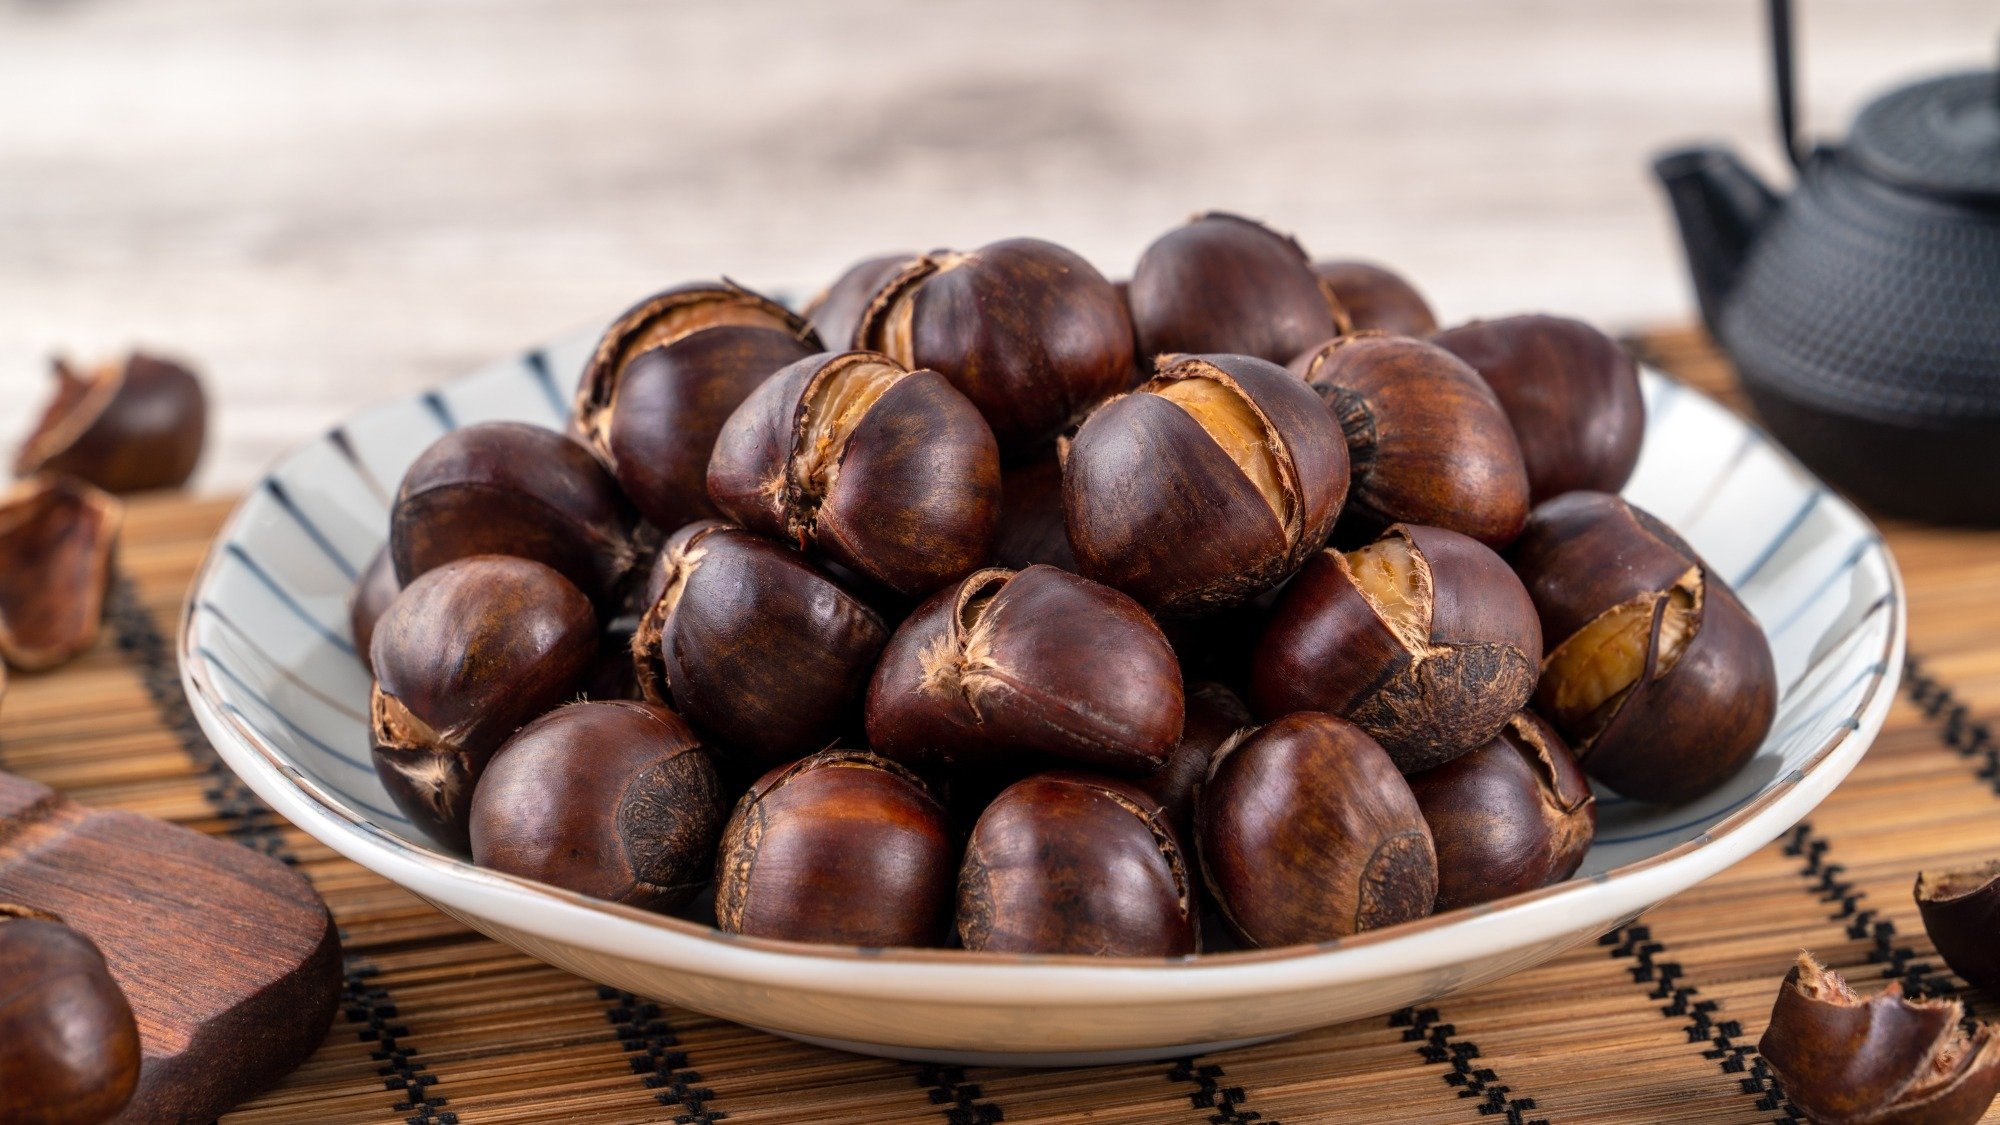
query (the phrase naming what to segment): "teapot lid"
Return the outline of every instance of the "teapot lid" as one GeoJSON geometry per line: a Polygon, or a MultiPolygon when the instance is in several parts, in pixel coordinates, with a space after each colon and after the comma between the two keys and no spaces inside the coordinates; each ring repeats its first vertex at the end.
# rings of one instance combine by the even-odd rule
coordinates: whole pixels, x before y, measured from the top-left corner
{"type": "Polygon", "coordinates": [[[1855,122],[1848,150],[1867,171],[1894,184],[1925,193],[1967,201],[2000,204],[2000,72],[1980,71],[1933,78],[1886,94],[1865,107],[1855,122]]]}

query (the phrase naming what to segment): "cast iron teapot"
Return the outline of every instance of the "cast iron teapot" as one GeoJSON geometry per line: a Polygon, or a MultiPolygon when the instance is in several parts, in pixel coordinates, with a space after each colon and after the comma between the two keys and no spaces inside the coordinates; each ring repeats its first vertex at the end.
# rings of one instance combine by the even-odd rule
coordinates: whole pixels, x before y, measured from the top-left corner
{"type": "Polygon", "coordinates": [[[1796,137],[1788,0],[1770,0],[1779,124],[1799,181],[1789,197],[1780,197],[1726,150],[1710,147],[1672,151],[1654,164],[1677,216],[1704,320],[1736,364],[1752,400],[1773,434],[1826,479],[1881,511],[1942,521],[2000,523],[2000,74],[1990,70],[1937,77],[1890,92],[1863,108],[1845,145],[1803,148],[1796,137]]]}

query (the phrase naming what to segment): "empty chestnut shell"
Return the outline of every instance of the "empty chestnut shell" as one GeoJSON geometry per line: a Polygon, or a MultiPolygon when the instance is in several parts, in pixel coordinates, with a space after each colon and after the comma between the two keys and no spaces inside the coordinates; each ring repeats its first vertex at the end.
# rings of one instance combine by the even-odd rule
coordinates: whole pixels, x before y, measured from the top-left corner
{"type": "Polygon", "coordinates": [[[1002,791],[980,816],[970,836],[959,874],[956,927],[964,948],[974,951],[1166,958],[1191,954],[1198,949],[1197,922],[1189,871],[1171,822],[1150,795],[1123,781],[1055,771],[1027,778],[1002,791]]]}
{"type": "Polygon", "coordinates": [[[689,283],[649,297],[620,316],[606,331],[585,368],[575,397],[575,424],[584,441],[606,465],[639,512],[658,528],[669,529],[717,514],[706,493],[706,466],[717,435],[727,418],[756,387],[778,370],[821,350],[817,336],[802,318],[767,298],[725,281],[689,283]]]}
{"type": "Polygon", "coordinates": [[[489,554],[456,560],[420,575],[400,593],[377,623],[371,646],[376,681],[371,698],[371,742],[374,764],[389,794],[416,825],[441,843],[464,851],[469,845],[467,819],[474,787],[492,754],[517,728],[569,698],[589,669],[597,642],[597,623],[588,599],[556,571],[535,561],[489,554]]]}
{"type": "Polygon", "coordinates": [[[1324,397],[1346,435],[1353,478],[1340,532],[1344,539],[1365,538],[1396,522],[1420,523],[1458,531],[1499,549],[1519,534],[1529,507],[1529,489],[1520,447],[1497,397],[1472,368],[1442,348],[1414,339],[1364,332],[1329,341],[1293,360],[1292,369],[1324,397]]]}
{"type": "Polygon", "coordinates": [[[786,761],[826,747],[855,725],[871,671],[890,632],[880,615],[794,551],[719,521],[703,521],[679,530],[669,540],[648,581],[650,605],[631,638],[641,694],[652,702],[669,704],[728,753],[764,764],[786,761]]]}
{"type": "Polygon", "coordinates": [[[141,1068],[141,1043],[134,1016],[96,944],[52,914],[0,902],[0,1047],[0,1115],[14,1125],[92,1125],[112,1119],[134,1094],[141,1068]]]}
{"type": "Polygon", "coordinates": [[[1358,726],[1330,715],[1300,711],[1233,740],[1219,752],[1198,798],[1197,834],[1202,870],[1213,901],[1234,930],[1248,943],[1265,947],[1326,941],[1427,916],[1437,896],[1438,872],[1431,836],[1411,789],[1385,751],[1358,726]]]}
{"type": "Polygon", "coordinates": [[[726,811],[722,787],[714,765],[687,724],[669,710],[645,702],[578,702],[550,712],[521,729],[495,754],[475,789],[470,816],[470,848],[477,864],[611,901],[662,911],[683,904],[709,880],[726,811]]]}
{"type": "Polygon", "coordinates": [[[851,266],[827,288],[809,300],[802,312],[822,340],[835,347],[847,347],[853,342],[863,316],[878,293],[921,256],[913,252],[901,252],[864,259],[851,266]]]}
{"type": "Polygon", "coordinates": [[[1182,735],[1159,770],[1149,775],[1135,779],[1135,783],[1159,803],[1170,824],[1174,825],[1185,843],[1191,844],[1197,792],[1206,780],[1215,754],[1231,737],[1256,725],[1244,702],[1227,687],[1212,680],[1188,683],[1185,688],[1185,713],[1182,735]]]}
{"type": "Polygon", "coordinates": [[[964,253],[938,251],[910,261],[877,291],[847,344],[887,354],[906,367],[939,371],[980,410],[1003,450],[1022,450],[1046,440],[1096,403],[1130,386],[1134,363],[1130,321],[1110,282],[1084,259],[1057,244],[1017,237],[964,253]]]}
{"type": "Polygon", "coordinates": [[[1439,868],[1438,912],[1478,904],[1562,882],[1576,873],[1591,845],[1596,825],[1595,801],[1582,770],[1554,730],[1533,712],[1522,712],[1492,741],[1441,766],[1408,778],[1431,832],[1439,868]]]}
{"type": "Polygon", "coordinates": [[[385,544],[373,557],[362,573],[350,595],[349,604],[350,631],[355,650],[365,668],[372,670],[370,647],[376,622],[401,590],[389,549],[385,544]]]}
{"type": "Polygon", "coordinates": [[[716,923],[725,931],[775,939],[881,947],[941,945],[950,922],[958,851],[943,807],[915,775],[896,763],[856,750],[828,750],[767,773],[740,799],[724,831],[716,869],[716,923]]]}
{"type": "Polygon", "coordinates": [[[1068,539],[1063,506],[1061,462],[1052,454],[1003,471],[1001,508],[994,557],[996,564],[1013,569],[1021,569],[1040,563],[1075,572],[1078,567],[1068,539]]]}
{"type": "Polygon", "coordinates": [[[1780,1080],[1787,1096],[1816,1122],[1851,1125],[1970,1125],[1979,1120],[2000,1090],[2000,1041],[1989,1024],[1962,1027],[1963,1007],[1958,1000],[1908,1000],[1898,981],[1864,1001],[1840,977],[1803,952],[1781,986],[1758,1051],[1780,1080]]]}
{"type": "Polygon", "coordinates": [[[1253,356],[1279,365],[1347,329],[1347,317],[1296,241],[1244,216],[1213,212],[1199,215],[1153,242],[1141,255],[1129,285],[1130,313],[1142,355],[1150,357],[1168,353],[1226,353],[1253,356]]]}
{"type": "Polygon", "coordinates": [[[1616,493],[1626,484],[1637,462],[1644,433],[1644,408],[1635,362],[1614,339],[1578,320],[1544,315],[1525,315],[1465,324],[1435,335],[1432,341],[1470,364],[1495,392],[1518,438],[1533,500],[1536,504],[1568,491],[1589,490],[1616,493]]]}
{"type": "Polygon", "coordinates": [[[1044,564],[1019,571],[984,569],[932,597],[906,620],[889,641],[869,687],[866,716],[869,745],[879,753],[909,762],[980,760],[998,764],[1032,751],[1125,772],[1148,772],[1160,766],[1181,734],[1183,701],[1179,667],[1163,633],[1138,604],[1114,590],[1044,564]]]}
{"type": "Polygon", "coordinates": [[[1285,578],[1323,545],[1341,510],[1348,479],[1346,446],[1332,418],[1310,390],[1274,364],[1240,355],[1177,356],[1142,386],[1094,411],[1070,444],[1064,463],[1064,505],[1069,539],[1083,574],[1128,593],[1156,613],[1193,615],[1241,604],[1285,578]]]}
{"type": "Polygon", "coordinates": [[[1346,554],[1329,548],[1316,555],[1281,594],[1252,660],[1251,700],[1260,715],[1271,719],[1294,711],[1324,711],[1345,717],[1370,733],[1407,774],[1434,768],[1493,739],[1534,693],[1543,640],[1534,604],[1504,560],[1473,538],[1439,528],[1398,523],[1373,542],[1346,554]]]}
{"type": "Polygon", "coordinates": [[[17,669],[35,671],[55,667],[89,650],[100,630],[124,508],[115,497],[73,478],[45,475],[20,482],[0,498],[0,588],[0,658],[17,669]]]}
{"type": "Polygon", "coordinates": [[[1320,261],[1314,267],[1316,274],[1348,316],[1352,330],[1376,330],[1396,335],[1419,337],[1428,336],[1436,330],[1437,323],[1429,305],[1413,285],[1397,273],[1372,263],[1352,260],[1320,261]]]}
{"type": "Polygon", "coordinates": [[[1940,956],[1959,976],[1991,997],[2000,998],[2000,905],[2000,859],[1975,866],[1920,872],[1914,894],[1925,928],[1940,956]]]}
{"type": "Polygon", "coordinates": [[[406,586],[425,572],[455,559],[484,554],[506,554],[547,564],[600,604],[609,604],[635,564],[634,515],[615,481],[586,448],[562,434],[523,422],[481,422],[448,432],[422,453],[406,472],[392,509],[389,543],[398,579],[406,586]]]}
{"type": "Polygon", "coordinates": [[[1625,797],[1667,803],[1691,800],[1723,785],[1749,762],[1771,727],[1778,693],[1769,642],[1742,602],[1679,536],[1655,518],[1617,497],[1595,492],[1570,492],[1538,507],[1509,556],[1540,616],[1546,653],[1534,707],[1566,737],[1588,774],[1625,797]]]}
{"type": "Polygon", "coordinates": [[[21,477],[46,472],[71,475],[115,494],[179,486],[188,481],[200,459],[205,439],[206,402],[199,380],[191,370],[171,361],[136,353],[80,373],[59,358],[53,365],[57,391],[17,454],[14,471],[21,477]]]}
{"type": "Polygon", "coordinates": [[[854,352],[814,356],[785,368],[757,389],[725,423],[708,469],[709,495],[723,512],[747,528],[824,554],[863,577],[908,597],[925,595],[983,564],[991,555],[998,522],[1000,495],[999,459],[993,436],[973,405],[936,371],[909,371],[883,354],[854,352]]]}

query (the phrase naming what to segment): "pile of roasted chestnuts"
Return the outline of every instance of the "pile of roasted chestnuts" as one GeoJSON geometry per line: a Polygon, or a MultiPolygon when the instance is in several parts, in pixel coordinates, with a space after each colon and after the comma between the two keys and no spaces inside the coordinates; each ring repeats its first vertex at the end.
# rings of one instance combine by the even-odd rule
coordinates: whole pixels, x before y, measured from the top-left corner
{"type": "Polygon", "coordinates": [[[457,428],[416,458],[396,495],[386,546],[355,593],[352,629],[372,675],[373,760],[393,800],[431,837],[489,867],[624,904],[706,918],[729,932],[802,942],[1145,957],[1324,941],[1546,886],[1576,873],[1596,827],[1590,779],[1634,801],[1683,802],[1715,790],[1745,765],[1770,728],[1777,688],[1765,636],[1735,594],[1671,528],[1617,497],[1638,456],[1644,412],[1634,362],[1602,332],[1568,318],[1516,316],[1441,330],[1417,290],[1379,266],[1314,262],[1293,240],[1247,218],[1208,213],[1154,241],[1122,284],[1062,247],[1032,239],[862,261],[800,311],[726,281],[688,283],[647,298],[613,321],[583,368],[567,433],[503,422],[457,428]]]}

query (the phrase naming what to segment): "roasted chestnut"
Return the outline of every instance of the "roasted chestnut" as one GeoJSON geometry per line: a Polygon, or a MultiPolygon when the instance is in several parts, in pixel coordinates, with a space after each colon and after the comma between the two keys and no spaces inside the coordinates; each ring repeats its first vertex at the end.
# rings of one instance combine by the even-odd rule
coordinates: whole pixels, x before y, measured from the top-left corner
{"type": "Polygon", "coordinates": [[[1111,284],[1092,265],[1067,249],[1045,241],[1017,237],[965,253],[939,251],[912,260],[878,289],[847,344],[887,354],[906,367],[939,371],[980,410],[1003,450],[1025,450],[1050,438],[1094,404],[1130,386],[1134,365],[1131,323],[1111,284]]]}
{"type": "Polygon", "coordinates": [[[1518,535],[1528,511],[1528,484],[1519,444],[1495,394],[1467,364],[1439,347],[1413,339],[1363,332],[1332,340],[1294,359],[1292,369],[1322,395],[1346,435],[1353,479],[1340,531],[1344,541],[1370,537],[1394,522],[1427,524],[1460,532],[1498,549],[1518,535]]]}
{"type": "Polygon", "coordinates": [[[879,291],[920,257],[915,252],[901,252],[864,259],[851,266],[827,288],[809,300],[802,313],[825,343],[836,348],[843,348],[852,344],[863,316],[879,291]]]}
{"type": "Polygon", "coordinates": [[[610,603],[635,564],[634,514],[615,481],[585,447],[560,433],[521,422],[479,422],[451,431],[424,450],[405,474],[392,510],[389,543],[398,580],[405,585],[439,565],[472,555],[505,554],[548,564],[601,605],[610,603]]]}
{"type": "Polygon", "coordinates": [[[778,370],[821,350],[817,336],[802,318],[767,298],[725,281],[689,283],[649,297],[618,317],[606,331],[584,370],[576,395],[574,422],[583,439],[606,465],[639,512],[657,527],[669,530],[716,513],[706,493],[706,465],[724,420],[756,387],[778,370]]]}
{"type": "Polygon", "coordinates": [[[393,560],[386,543],[372,558],[357,581],[349,600],[350,631],[355,650],[363,665],[372,672],[370,648],[376,622],[401,590],[395,571],[393,560]]]}
{"type": "Polygon", "coordinates": [[[1150,772],[1162,763],[1182,733],[1183,703],[1180,670],[1164,634],[1139,605],[1116,591],[1053,567],[1038,564],[1021,571],[985,569],[936,594],[907,619],[890,640],[869,686],[866,715],[869,746],[882,754],[912,763],[967,760],[1000,763],[1026,753],[1045,753],[1080,763],[1127,772],[1150,772]]]}
{"type": "Polygon", "coordinates": [[[0,902],[0,1117],[15,1125],[95,1125],[115,1117],[135,1092],[141,1068],[141,1040],[131,1007],[112,976],[96,944],[49,913],[0,902]]]}
{"type": "Polygon", "coordinates": [[[794,551],[718,521],[702,521],[672,535],[648,581],[650,605],[632,637],[632,649],[642,695],[650,701],[669,705],[718,744],[718,751],[768,766],[825,748],[855,725],[871,671],[890,630],[876,612],[794,551]]]}
{"type": "Polygon", "coordinates": [[[1991,997],[2000,998],[2000,909],[2000,860],[1972,866],[1921,872],[1917,880],[1914,894],[1925,928],[1940,956],[1955,973],[1991,997]]]}
{"type": "Polygon", "coordinates": [[[1863,1001],[1841,977],[1803,952],[1782,985],[1758,1050],[1782,1084],[1785,1094],[1814,1121],[1850,1125],[1971,1125],[1979,1120],[2000,1090],[2000,1041],[1989,1024],[1963,1025],[1964,1009],[1958,1000],[1907,1000],[1898,981],[1863,1001]]]}
{"type": "Polygon", "coordinates": [[[470,847],[476,864],[604,899],[651,909],[667,909],[683,904],[709,880],[727,808],[717,770],[686,723],[669,710],[646,702],[578,702],[550,712],[521,729],[497,751],[475,789],[470,812],[470,847]]]}
{"type": "Polygon", "coordinates": [[[1492,741],[1443,765],[1408,778],[1432,834],[1439,869],[1438,912],[1482,903],[1558,883],[1573,876],[1590,848],[1596,825],[1595,801],[1582,770],[1554,730],[1538,716],[1524,710],[1492,741]]]}
{"type": "Polygon", "coordinates": [[[884,355],[866,352],[817,355],[784,368],[756,390],[725,423],[708,468],[708,492],[721,511],[751,530],[820,552],[867,579],[908,597],[926,594],[982,565],[992,553],[999,514],[1000,486],[998,451],[992,434],[974,406],[935,370],[909,371],[884,355]]]}
{"type": "Polygon", "coordinates": [[[1154,612],[1189,616],[1241,604],[1285,578],[1323,545],[1340,512],[1348,481],[1347,449],[1333,419],[1307,387],[1273,364],[1241,355],[1177,356],[1134,392],[1113,400],[1092,414],[1069,445],[1064,464],[1064,505],[1069,539],[1083,575],[1125,591],[1154,612]]]}
{"type": "Polygon", "coordinates": [[[1326,941],[1423,917],[1432,911],[1439,875],[1430,832],[1410,787],[1384,750],[1362,729],[1335,716],[1299,711],[1231,742],[1218,754],[1199,796],[1196,831],[1202,869],[1213,901],[1234,930],[1248,943],[1266,947],[1326,941]]]}
{"type": "Polygon", "coordinates": [[[467,819],[474,787],[492,754],[517,728],[572,696],[589,669],[597,641],[597,622],[588,599],[558,572],[538,562],[510,556],[486,555],[455,560],[421,574],[400,593],[378,621],[371,644],[374,675],[370,731],[374,763],[388,793],[415,825],[445,845],[464,850],[469,846],[467,819]]]}
{"type": "Polygon", "coordinates": [[[16,455],[15,472],[22,477],[44,472],[71,475],[115,494],[181,486],[190,478],[200,459],[205,439],[206,402],[199,380],[191,370],[171,361],[136,353],[80,372],[59,358],[52,366],[57,383],[56,394],[16,455]]]}
{"type": "Polygon", "coordinates": [[[1153,798],[1127,781],[1054,771],[1027,778],[1001,792],[979,818],[969,838],[959,874],[956,929],[965,948],[972,951],[1170,958],[1198,950],[1197,918],[1188,866],[1169,818],[1153,798]]]}
{"type": "Polygon", "coordinates": [[[1617,497],[1597,492],[1571,492],[1538,506],[1509,556],[1540,616],[1545,653],[1534,707],[1566,737],[1588,774],[1627,798],[1666,803],[1686,801],[1717,789],[1747,765],[1771,727],[1777,699],[1776,674],[1766,636],[1737,597],[1681,538],[1654,517],[1617,497]]]}
{"type": "Polygon", "coordinates": [[[725,931],[775,939],[881,947],[941,945],[950,922],[958,852],[943,806],[914,774],[897,764],[861,751],[835,749],[768,772],[740,799],[724,831],[716,872],[716,923],[725,931]]]}
{"type": "Polygon", "coordinates": [[[1589,490],[1616,493],[1626,484],[1637,462],[1644,433],[1644,406],[1635,363],[1616,341],[1590,325],[1572,319],[1543,315],[1524,315],[1465,324],[1435,335],[1432,341],[1467,362],[1495,392],[1518,438],[1533,500],[1536,504],[1568,491],[1589,490]]]}
{"type": "Polygon", "coordinates": [[[1074,572],[1078,567],[1068,539],[1063,504],[1061,463],[1053,454],[1003,471],[1000,513],[994,559],[998,565],[1018,570],[1039,563],[1074,572]]]}
{"type": "Polygon", "coordinates": [[[1141,255],[1128,288],[1130,312],[1142,355],[1149,357],[1170,353],[1232,353],[1284,364],[1300,353],[1347,330],[1346,315],[1297,242],[1249,218],[1220,212],[1199,215],[1153,242],[1141,255]]]}
{"type": "Polygon", "coordinates": [[[1436,330],[1437,324],[1431,308],[1413,285],[1397,273],[1372,263],[1352,260],[1320,261],[1314,267],[1316,274],[1348,316],[1352,330],[1377,330],[1396,335],[1415,337],[1428,336],[1436,330]]]}
{"type": "Polygon", "coordinates": [[[1324,711],[1345,717],[1370,733],[1406,774],[1434,768],[1493,739],[1534,693],[1543,642],[1534,604],[1504,560],[1473,538],[1439,528],[1397,523],[1376,540],[1353,551],[1322,550],[1282,592],[1252,659],[1252,706],[1267,720],[1295,711],[1324,711]]]}
{"type": "Polygon", "coordinates": [[[113,496],[73,478],[45,474],[19,483],[0,497],[0,596],[0,658],[17,669],[32,671],[50,669],[83,653],[94,644],[100,630],[125,506],[113,496]]]}
{"type": "Polygon", "coordinates": [[[1165,762],[1155,773],[1135,779],[1135,783],[1160,804],[1168,820],[1181,833],[1184,841],[1191,843],[1197,792],[1206,781],[1214,756],[1231,737],[1256,726],[1250,712],[1237,694],[1218,682],[1202,681],[1185,685],[1185,713],[1182,735],[1165,762]]]}

